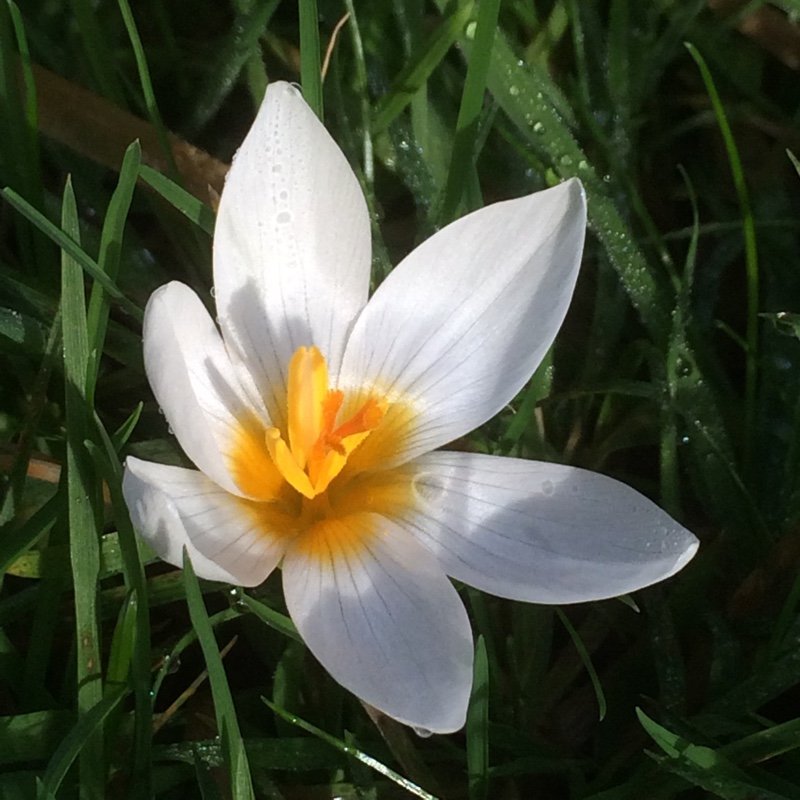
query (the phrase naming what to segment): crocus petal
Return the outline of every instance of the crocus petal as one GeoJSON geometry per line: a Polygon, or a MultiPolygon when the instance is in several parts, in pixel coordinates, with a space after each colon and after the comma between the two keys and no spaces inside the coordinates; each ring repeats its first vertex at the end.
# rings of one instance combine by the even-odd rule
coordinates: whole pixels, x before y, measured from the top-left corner
{"type": "Polygon", "coordinates": [[[418,471],[414,483],[417,499],[415,508],[407,513],[397,510],[406,525],[433,551],[446,573],[459,580],[495,595],[537,603],[571,603],[608,598],[636,590],[674,575],[693,557],[699,544],[696,538],[648,499],[626,485],[600,474],[562,465],[464,453],[438,452],[421,457],[414,465],[418,471]]]}
{"type": "Polygon", "coordinates": [[[414,428],[401,459],[407,460],[444,444],[478,427],[505,406],[531,376],[553,341],[569,305],[578,272],[586,223],[585,200],[580,182],[572,180],[553,188],[521,199],[494,204],[463,217],[431,237],[402,261],[379,287],[355,325],[343,360],[339,388],[356,388],[372,382],[389,401],[400,400],[414,407],[414,428]]]}
{"type": "Polygon", "coordinates": [[[368,703],[404,723],[434,732],[451,732],[463,726],[471,684],[472,640],[467,614],[455,590],[429,553],[409,536],[373,514],[360,514],[325,524],[325,530],[310,534],[314,540],[287,553],[283,566],[284,591],[289,612],[307,645],[335,680],[368,703]]]}
{"type": "Polygon", "coordinates": [[[123,490],[134,526],[142,537],[164,561],[177,566],[183,565],[183,548],[187,547],[195,572],[199,577],[244,586],[255,586],[264,581],[282,557],[286,545],[279,532],[270,529],[269,521],[258,513],[262,505],[241,499],[225,491],[198,471],[144,461],[131,457],[126,460],[123,482],[123,490]]]}
{"type": "MultiPolygon", "coordinates": [[[[257,413],[247,399],[229,359],[225,346],[210,316],[196,294],[184,284],[172,282],[154,292],[146,307],[144,323],[144,356],[147,375],[155,396],[171,428],[187,455],[202,472],[228,491],[241,494],[231,476],[225,455],[241,428],[241,422],[257,413]]],[[[266,412],[262,410],[259,415],[266,417],[266,412]]]]}
{"type": "Polygon", "coordinates": [[[217,308],[223,334],[230,349],[252,373],[276,425],[285,426],[285,398],[288,366],[297,347],[315,345],[321,350],[333,375],[338,371],[347,334],[367,298],[371,258],[371,236],[367,207],[359,185],[342,152],[293,86],[285,83],[270,84],[260,111],[232,165],[220,201],[214,239],[214,274],[217,308]]]}

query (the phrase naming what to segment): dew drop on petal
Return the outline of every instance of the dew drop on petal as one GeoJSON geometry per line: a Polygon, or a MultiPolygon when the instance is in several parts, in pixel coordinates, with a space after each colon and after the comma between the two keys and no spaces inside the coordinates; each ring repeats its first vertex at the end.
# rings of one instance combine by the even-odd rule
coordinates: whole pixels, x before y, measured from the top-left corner
{"type": "Polygon", "coordinates": [[[550,497],[554,492],[554,486],[551,480],[546,480],[542,482],[541,487],[542,493],[550,497]]]}
{"type": "Polygon", "coordinates": [[[433,732],[428,729],[420,727],[413,727],[414,732],[421,738],[430,738],[433,732]]]}
{"type": "Polygon", "coordinates": [[[292,216],[290,212],[286,211],[280,211],[276,216],[276,222],[279,224],[287,224],[291,222],[292,216]]]}

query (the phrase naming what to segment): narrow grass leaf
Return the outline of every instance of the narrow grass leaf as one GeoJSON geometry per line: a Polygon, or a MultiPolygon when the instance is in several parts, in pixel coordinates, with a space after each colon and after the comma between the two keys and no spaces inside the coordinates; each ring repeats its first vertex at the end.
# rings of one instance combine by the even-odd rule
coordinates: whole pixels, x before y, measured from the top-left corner
{"type": "Polygon", "coordinates": [[[465,731],[467,739],[466,751],[469,782],[469,800],[487,800],[489,787],[488,777],[489,769],[489,742],[488,719],[489,695],[489,666],[485,642],[482,636],[479,636],[476,643],[472,693],[468,709],[465,731]]]}
{"type": "Polygon", "coordinates": [[[747,289],[746,342],[745,362],[746,366],[744,423],[742,429],[744,433],[744,448],[743,463],[746,470],[750,469],[755,427],[756,395],[758,375],[759,285],[759,269],[755,227],[742,161],[723,105],[710,71],[703,57],[694,45],[687,42],[686,47],[697,65],[709,96],[723,140],[737,194],[745,244],[745,268],[747,289]]]}
{"type": "MultiPolygon", "coordinates": [[[[97,736],[101,731],[104,720],[117,706],[125,695],[124,690],[119,689],[95,705],[91,710],[81,717],[61,743],[49,762],[42,779],[42,786],[38,798],[55,796],[68,771],[78,756],[86,752],[87,743],[97,736]]],[[[86,787],[82,782],[80,790],[85,791],[86,787]]]]}
{"type": "Polygon", "coordinates": [[[151,644],[148,588],[145,579],[144,567],[138,550],[136,538],[121,488],[122,470],[114,443],[108,435],[103,424],[95,414],[94,419],[97,436],[102,445],[102,450],[93,443],[87,445],[95,461],[103,471],[110,497],[118,532],[119,555],[128,595],[126,602],[135,597],[133,620],[134,630],[130,635],[133,649],[129,659],[135,700],[135,709],[131,772],[133,779],[132,797],[145,799],[152,796],[152,767],[151,740],[154,694],[151,690],[151,644]]]}
{"type": "Polygon", "coordinates": [[[319,20],[316,0],[299,0],[299,23],[301,84],[304,98],[316,115],[323,120],[323,106],[321,64],[321,51],[319,29],[319,20]]]}
{"type": "MultiPolygon", "coordinates": [[[[88,416],[85,390],[89,353],[82,267],[65,251],[62,256],[62,309],[67,437],[67,481],[70,558],[74,591],[78,700],[79,715],[85,715],[102,700],[101,648],[97,612],[97,588],[100,565],[100,556],[96,513],[92,500],[99,495],[92,476],[93,468],[83,443],[86,437],[88,416]]],[[[91,730],[84,743],[80,762],[81,796],[94,799],[104,796],[104,763],[102,730],[91,730]]],[[[78,244],[79,228],[76,205],[71,183],[68,179],[64,192],[62,224],[65,234],[78,244]]]]}
{"type": "MultiPolygon", "coordinates": [[[[445,16],[436,28],[412,55],[407,64],[399,73],[376,107],[373,128],[376,134],[386,130],[389,126],[413,99],[418,91],[423,87],[450,49],[464,32],[466,25],[473,16],[474,3],[466,2],[445,16]]],[[[444,3],[439,9],[444,13],[444,3]]]]}
{"type": "Polygon", "coordinates": [[[135,21],[128,0],[117,0],[118,5],[126,28],[133,51],[142,90],[149,119],[154,126],[159,144],[173,174],[177,175],[178,171],[175,163],[173,151],[168,139],[167,131],[163,123],[156,99],[144,50],[135,21]]]}
{"type": "Polygon", "coordinates": [[[128,441],[140,418],[143,408],[143,403],[139,402],[134,410],[121,426],[115,431],[111,437],[111,442],[115,451],[119,453],[128,441]]]}
{"type": "Polygon", "coordinates": [[[472,40],[466,76],[456,128],[447,180],[439,220],[442,226],[456,217],[463,202],[469,179],[475,175],[475,163],[480,116],[483,106],[487,80],[491,59],[492,47],[497,28],[500,0],[482,0],[478,8],[477,21],[469,36],[472,40]]]}
{"type": "MultiPolygon", "coordinates": [[[[98,262],[98,268],[114,282],[118,278],[124,230],[131,203],[141,161],[141,148],[138,141],[134,141],[126,150],[120,170],[119,180],[108,206],[101,234],[98,262]]],[[[87,325],[89,344],[89,361],[87,377],[87,396],[90,403],[93,399],[107,328],[110,305],[108,296],[101,286],[95,284],[92,288],[87,315],[87,325]]]]}
{"type": "Polygon", "coordinates": [[[290,618],[273,609],[250,596],[246,594],[242,594],[241,601],[251,611],[264,623],[291,639],[302,643],[302,639],[290,618]]]}
{"type": "Polygon", "coordinates": [[[555,610],[560,620],[568,632],[589,676],[597,699],[600,721],[604,720],[607,710],[607,705],[604,693],[597,673],[591,660],[591,658],[579,634],[568,618],[560,608],[556,608],[555,610]]]}
{"type": "Polygon", "coordinates": [[[51,222],[13,189],[6,187],[0,193],[15,209],[32,222],[49,238],[63,250],[71,258],[131,315],[139,321],[143,319],[143,311],[127,298],[99,267],[97,263],[73,240],[51,222]]]}
{"type": "Polygon", "coordinates": [[[218,731],[222,739],[231,781],[231,789],[233,800],[244,800],[254,797],[247,758],[232,697],[222,662],[197,579],[193,570],[188,554],[184,550],[183,576],[187,602],[191,619],[204,655],[213,697],[218,731]]]}
{"type": "Polygon", "coordinates": [[[266,698],[262,696],[262,701],[276,714],[285,720],[320,739],[346,755],[356,759],[365,764],[414,796],[426,800],[438,800],[435,796],[403,777],[379,761],[353,746],[347,744],[271,702],[266,698]]]}
{"type": "Polygon", "coordinates": [[[218,47],[212,65],[207,69],[205,82],[198,95],[193,98],[193,109],[186,127],[192,132],[200,131],[219,110],[234,87],[245,65],[253,58],[261,60],[259,40],[267,28],[280,0],[257,0],[253,3],[241,4],[227,34],[218,47]]]}
{"type": "Polygon", "coordinates": [[[659,763],[699,787],[727,800],[750,800],[756,796],[761,800],[785,800],[785,795],[773,792],[723,756],[720,752],[709,747],[694,744],[661,726],[637,708],[637,715],[641,724],[667,756],[667,759],[659,759],[659,763]]]}
{"type": "Polygon", "coordinates": [[[40,507],[31,517],[23,522],[19,527],[11,529],[9,524],[4,528],[0,528],[0,575],[4,574],[14,562],[35,545],[44,535],[48,533],[63,509],[63,495],[57,494],[40,507]]]}
{"type": "Polygon", "coordinates": [[[140,177],[179,211],[209,235],[213,235],[215,222],[214,212],[207,206],[172,180],[156,170],[146,165],[140,165],[140,177]]]}
{"type": "Polygon", "coordinates": [[[97,10],[92,0],[69,0],[69,5],[76,20],[79,33],[84,45],[83,50],[89,62],[93,78],[100,92],[121,107],[125,107],[125,98],[120,79],[115,68],[118,62],[113,53],[110,39],[103,30],[97,10]]]}
{"type": "Polygon", "coordinates": [[[30,762],[43,761],[51,758],[74,724],[74,714],[65,710],[46,710],[0,717],[0,765],[7,767],[19,762],[30,762]]]}

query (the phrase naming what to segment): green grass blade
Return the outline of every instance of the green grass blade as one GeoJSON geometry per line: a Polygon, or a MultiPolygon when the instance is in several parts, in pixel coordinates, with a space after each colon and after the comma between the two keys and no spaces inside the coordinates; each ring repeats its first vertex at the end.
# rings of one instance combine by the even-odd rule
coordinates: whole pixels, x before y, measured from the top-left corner
{"type": "Polygon", "coordinates": [[[480,117],[483,105],[493,45],[499,14],[500,0],[482,0],[478,8],[477,21],[473,31],[470,25],[472,42],[466,77],[458,116],[449,169],[439,221],[442,226],[458,216],[470,177],[476,177],[475,162],[480,117]]]}
{"type": "MultiPolygon", "coordinates": [[[[78,721],[61,743],[49,762],[44,774],[39,798],[55,796],[69,769],[77,758],[86,752],[87,743],[99,736],[102,730],[102,724],[108,716],[117,706],[125,695],[124,691],[120,689],[99,702],[88,712],[80,717],[78,721]]],[[[82,781],[81,786],[82,793],[87,788],[82,781]]]]}
{"type": "MultiPolygon", "coordinates": [[[[0,5],[0,136],[3,142],[3,152],[0,156],[0,164],[9,183],[36,208],[44,209],[45,205],[42,184],[39,144],[37,100],[31,69],[31,60],[22,19],[17,5],[9,0],[4,0],[0,5]]],[[[41,278],[52,273],[54,252],[39,232],[20,220],[15,220],[23,262],[32,265],[41,278]]]]}
{"type": "Polygon", "coordinates": [[[79,33],[83,41],[83,50],[89,62],[92,75],[101,94],[112,100],[122,108],[126,107],[122,86],[115,69],[117,62],[111,49],[109,38],[103,32],[96,7],[91,0],[68,0],[76,21],[79,33]]]}
{"type": "Polygon", "coordinates": [[[143,311],[127,298],[115,284],[102,271],[98,265],[77,243],[58,228],[13,189],[6,187],[0,193],[15,209],[32,222],[49,238],[54,242],[67,254],[114,299],[129,313],[136,319],[141,321],[143,317],[143,311]]]}
{"type": "Polygon", "coordinates": [[[163,121],[156,100],[146,56],[128,0],[117,0],[118,4],[131,44],[136,62],[139,79],[142,90],[149,119],[155,129],[160,146],[172,172],[177,176],[178,172],[173,153],[163,121]]]}
{"type": "Polygon", "coordinates": [[[710,70],[703,57],[694,45],[687,42],[686,47],[697,65],[711,101],[717,123],[723,138],[741,213],[745,248],[745,264],[747,288],[746,338],[745,364],[746,368],[745,387],[743,462],[745,470],[750,470],[755,426],[756,396],[758,375],[759,298],[759,271],[755,224],[741,158],[723,105],[710,70]]]}
{"type": "Polygon", "coordinates": [[[233,800],[244,800],[254,797],[248,762],[232,697],[222,662],[197,579],[193,570],[188,554],[184,551],[183,575],[187,602],[191,619],[203,652],[214,702],[218,732],[222,739],[231,781],[231,789],[233,800]]]}
{"type": "Polygon", "coordinates": [[[665,341],[668,334],[672,304],[671,293],[664,275],[654,270],[648,263],[585,153],[580,148],[556,107],[558,92],[547,76],[533,66],[526,68],[521,66],[504,36],[498,32],[494,41],[487,85],[495,99],[535,151],[544,154],[555,173],[562,178],[579,177],[587,190],[590,224],[602,243],[644,325],[656,341],[665,341]]]}
{"type": "MultiPolygon", "coordinates": [[[[100,564],[99,545],[95,514],[91,500],[97,493],[92,478],[92,466],[83,444],[87,429],[87,418],[85,390],[89,355],[82,268],[66,251],[62,257],[62,310],[67,436],[67,481],[70,552],[74,590],[77,662],[78,708],[80,717],[85,715],[102,700],[101,649],[97,612],[97,587],[100,564]]],[[[103,797],[105,776],[102,731],[94,729],[86,737],[80,758],[81,797],[94,799],[103,797]]],[[[65,186],[62,223],[65,234],[78,244],[79,229],[76,206],[70,180],[65,186]]]]}
{"type": "Polygon", "coordinates": [[[62,506],[62,497],[58,494],[51,498],[28,519],[18,527],[14,529],[0,529],[0,574],[4,574],[10,565],[15,561],[26,551],[33,547],[41,538],[47,534],[57,519],[62,506]]]}
{"type": "Polygon", "coordinates": [[[220,46],[213,65],[207,71],[207,78],[203,87],[198,96],[194,100],[194,109],[187,125],[190,132],[200,131],[218,111],[234,87],[245,65],[252,59],[261,59],[259,40],[266,29],[279,3],[279,0],[258,0],[251,4],[240,3],[236,18],[233,22],[229,33],[220,46]]]}
{"type": "Polygon", "coordinates": [[[564,613],[560,608],[555,608],[556,612],[560,620],[568,632],[590,678],[597,699],[600,721],[604,720],[607,710],[607,705],[604,693],[597,673],[591,660],[591,658],[578,632],[564,613]]]}
{"type": "MultiPolygon", "coordinates": [[[[386,130],[389,126],[412,100],[454,44],[463,33],[468,22],[472,17],[474,9],[473,3],[467,2],[445,17],[437,27],[412,55],[407,64],[394,80],[393,85],[377,105],[375,111],[375,120],[373,128],[376,134],[386,130]]],[[[441,11],[445,7],[442,2],[441,11]]]]}
{"type": "Polygon", "coordinates": [[[289,638],[299,642],[303,641],[290,618],[280,613],[269,607],[247,594],[243,594],[241,600],[259,619],[270,627],[278,631],[289,638]]]}
{"type": "Polygon", "coordinates": [[[340,740],[272,703],[266,698],[262,696],[262,701],[277,715],[294,725],[319,738],[341,752],[365,764],[403,789],[410,794],[423,800],[438,800],[435,796],[403,777],[376,759],[370,756],[359,749],[340,740]]]}
{"type": "MultiPolygon", "coordinates": [[[[151,665],[151,643],[148,592],[143,565],[140,557],[135,534],[121,489],[122,469],[114,443],[107,433],[99,418],[95,414],[95,425],[103,450],[92,448],[96,463],[103,466],[116,522],[125,583],[131,597],[136,597],[134,647],[130,659],[130,668],[135,698],[134,741],[131,772],[134,779],[132,796],[145,800],[152,795],[152,767],[151,740],[154,694],[152,690],[151,665]]],[[[109,666],[109,681],[113,675],[109,666]]]]}
{"type": "Polygon", "coordinates": [[[473,685],[467,716],[465,732],[467,737],[467,764],[469,780],[469,800],[487,800],[489,787],[488,776],[489,764],[488,710],[489,704],[489,666],[485,642],[482,636],[479,636],[476,643],[473,685]]]}
{"type": "MultiPolygon", "coordinates": [[[[109,203],[101,235],[98,263],[98,268],[114,282],[118,277],[124,230],[134,191],[141,161],[141,148],[137,140],[127,148],[120,170],[119,181],[109,203]]],[[[87,377],[87,394],[90,404],[92,403],[107,328],[110,304],[108,296],[101,286],[95,285],[92,290],[87,315],[87,324],[89,344],[89,361],[87,377]]]]}
{"type": "Polygon", "coordinates": [[[215,217],[214,212],[199,200],[163,174],[146,165],[140,165],[140,177],[179,211],[204,231],[210,235],[214,233],[215,217]]]}
{"type": "Polygon", "coordinates": [[[323,120],[323,107],[319,21],[316,0],[299,0],[300,36],[300,56],[301,82],[304,99],[319,118],[323,120]]]}

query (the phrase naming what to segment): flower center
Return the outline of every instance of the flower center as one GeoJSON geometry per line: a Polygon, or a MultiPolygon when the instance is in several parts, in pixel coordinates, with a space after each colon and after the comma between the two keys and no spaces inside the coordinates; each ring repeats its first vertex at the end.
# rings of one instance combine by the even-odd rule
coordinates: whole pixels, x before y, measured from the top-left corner
{"type": "Polygon", "coordinates": [[[349,418],[336,424],[345,397],[341,391],[329,389],[327,367],[324,358],[318,349],[313,347],[298,347],[289,364],[287,401],[288,407],[288,444],[277,427],[266,429],[265,437],[268,450],[273,462],[285,480],[304,497],[311,499],[324,492],[330,483],[343,469],[350,454],[364,441],[383,419],[387,406],[384,401],[371,397],[349,418]]]}

